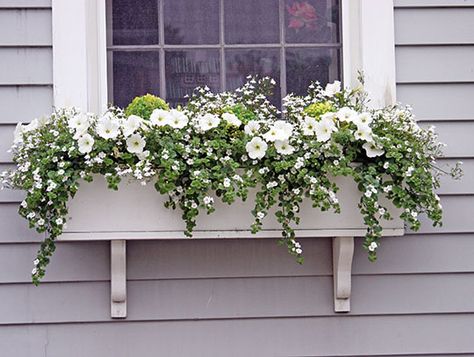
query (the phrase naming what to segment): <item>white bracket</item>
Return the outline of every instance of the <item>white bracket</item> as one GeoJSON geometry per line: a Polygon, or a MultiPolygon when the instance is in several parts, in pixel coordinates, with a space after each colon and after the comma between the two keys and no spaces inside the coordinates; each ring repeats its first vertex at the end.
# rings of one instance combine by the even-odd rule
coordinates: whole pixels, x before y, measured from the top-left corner
{"type": "Polygon", "coordinates": [[[111,240],[111,318],[126,318],[127,312],[126,276],[126,240],[111,240]]]}
{"type": "Polygon", "coordinates": [[[354,237],[335,237],[332,239],[333,253],[333,275],[334,297],[334,308],[335,312],[349,312],[350,309],[352,264],[354,251],[354,237]]]}

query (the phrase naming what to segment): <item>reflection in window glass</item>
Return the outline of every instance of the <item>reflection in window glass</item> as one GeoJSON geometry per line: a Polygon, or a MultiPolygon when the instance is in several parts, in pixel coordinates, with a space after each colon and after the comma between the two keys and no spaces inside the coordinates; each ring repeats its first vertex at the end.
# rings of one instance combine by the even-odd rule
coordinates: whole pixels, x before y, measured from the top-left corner
{"type": "Polygon", "coordinates": [[[339,12],[338,1],[332,0],[285,0],[285,25],[286,41],[290,43],[334,43],[338,42],[339,30],[339,12]]]}
{"type": "Polygon", "coordinates": [[[267,43],[279,43],[279,9],[278,0],[224,0],[224,8],[225,42],[229,44],[244,44],[267,43]]]}
{"type": "Polygon", "coordinates": [[[219,41],[219,0],[164,0],[164,7],[165,39],[165,44],[217,44],[219,41]]]}
{"type": "Polygon", "coordinates": [[[305,95],[308,86],[313,82],[317,80],[324,86],[326,84],[340,78],[339,50],[335,49],[319,48],[294,48],[286,50],[287,86],[287,92],[299,95],[305,95]]]}
{"type": "Polygon", "coordinates": [[[154,0],[137,0],[132,2],[127,0],[111,0],[112,12],[112,19],[111,19],[113,31],[112,36],[114,45],[146,45],[158,43],[158,1],[154,0]]]}
{"type": "Polygon", "coordinates": [[[134,52],[117,51],[113,52],[109,52],[109,63],[113,62],[113,91],[114,105],[125,107],[129,104],[134,97],[143,95],[148,93],[158,95],[159,81],[158,75],[159,73],[159,57],[157,52],[134,52]]]}
{"type": "Polygon", "coordinates": [[[182,51],[167,51],[165,56],[167,101],[173,106],[186,103],[185,96],[192,94],[194,88],[207,85],[212,91],[217,92],[221,90],[220,83],[220,58],[218,50],[186,50],[182,51]]]}
{"type": "Polygon", "coordinates": [[[280,97],[281,97],[279,81],[280,77],[280,64],[279,49],[263,49],[261,50],[226,50],[226,88],[230,90],[236,89],[244,84],[248,75],[253,75],[257,74],[261,76],[267,76],[273,78],[277,83],[272,99],[272,103],[279,106],[281,102],[280,97]]]}

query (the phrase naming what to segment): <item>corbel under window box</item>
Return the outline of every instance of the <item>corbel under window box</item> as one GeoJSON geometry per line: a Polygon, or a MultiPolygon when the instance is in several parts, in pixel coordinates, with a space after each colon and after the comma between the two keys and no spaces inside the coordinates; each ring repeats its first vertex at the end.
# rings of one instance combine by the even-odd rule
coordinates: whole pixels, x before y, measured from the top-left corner
{"type": "MultiPolygon", "coordinates": [[[[108,189],[104,177],[96,177],[92,183],[82,183],[75,197],[69,204],[69,219],[65,230],[58,240],[63,241],[80,241],[111,240],[111,318],[125,318],[127,298],[126,289],[126,240],[168,239],[191,239],[214,238],[223,239],[240,238],[244,239],[261,238],[281,238],[281,228],[271,211],[265,219],[262,231],[252,235],[250,228],[254,218],[251,213],[253,202],[251,193],[246,202],[238,201],[231,205],[225,204],[216,199],[216,211],[209,216],[203,212],[199,217],[192,238],[186,237],[183,233],[185,226],[179,210],[166,209],[163,205],[168,196],[161,195],[156,191],[152,182],[145,186],[135,181],[123,180],[117,192],[108,189]]],[[[322,212],[317,208],[313,208],[309,199],[302,204],[299,214],[302,220],[295,230],[297,239],[323,237],[331,237],[333,243],[334,310],[338,312],[350,312],[351,278],[352,263],[354,248],[354,237],[363,237],[367,231],[358,209],[358,204],[361,194],[351,177],[335,177],[334,182],[341,188],[337,195],[341,206],[341,213],[322,212]]],[[[394,219],[383,223],[383,236],[399,236],[404,234],[404,225],[399,216],[400,212],[386,199],[380,203],[390,211],[394,219]]]]}

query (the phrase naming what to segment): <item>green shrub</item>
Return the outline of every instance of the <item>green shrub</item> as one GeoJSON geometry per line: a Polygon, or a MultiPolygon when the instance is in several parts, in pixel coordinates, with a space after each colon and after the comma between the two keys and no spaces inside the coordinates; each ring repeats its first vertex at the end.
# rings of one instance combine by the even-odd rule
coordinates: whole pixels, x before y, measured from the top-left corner
{"type": "Polygon", "coordinates": [[[162,99],[156,96],[149,94],[147,94],[139,97],[135,97],[131,103],[127,107],[125,110],[125,114],[127,117],[131,115],[136,115],[141,117],[145,119],[149,119],[154,109],[161,109],[168,110],[169,108],[168,104],[162,99]]]}

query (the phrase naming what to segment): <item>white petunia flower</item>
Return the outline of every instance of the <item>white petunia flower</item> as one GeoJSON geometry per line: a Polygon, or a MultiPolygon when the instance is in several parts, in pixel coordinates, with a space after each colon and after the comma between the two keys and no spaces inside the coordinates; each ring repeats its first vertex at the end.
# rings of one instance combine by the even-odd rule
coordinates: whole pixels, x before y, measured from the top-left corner
{"type": "Polygon", "coordinates": [[[88,129],[90,125],[90,121],[88,116],[84,113],[79,113],[73,117],[68,120],[68,127],[75,130],[77,132],[84,132],[88,129]]]}
{"type": "Polygon", "coordinates": [[[198,118],[198,124],[199,128],[203,131],[205,131],[209,130],[218,126],[220,122],[220,118],[214,114],[208,113],[198,118]]]}
{"type": "Polygon", "coordinates": [[[361,140],[366,141],[368,142],[373,140],[372,135],[372,129],[367,125],[360,125],[355,132],[354,135],[357,140],[361,140]]]}
{"type": "Polygon", "coordinates": [[[341,121],[346,122],[354,122],[357,118],[358,116],[356,111],[347,107],[343,107],[336,113],[336,117],[341,121]]]}
{"type": "Polygon", "coordinates": [[[284,141],[276,140],[274,144],[277,152],[280,154],[285,155],[291,155],[295,150],[295,148],[294,147],[290,145],[288,141],[284,141]]]}
{"type": "Polygon", "coordinates": [[[283,131],[283,132],[285,136],[283,140],[288,140],[291,136],[293,132],[294,126],[290,123],[286,121],[282,120],[278,120],[274,123],[274,127],[279,130],[283,131]]]}
{"type": "Polygon", "coordinates": [[[97,134],[101,137],[105,139],[112,139],[116,138],[119,134],[119,123],[117,119],[113,118],[112,119],[110,115],[105,115],[98,120],[96,128],[97,134]]]}
{"type": "Polygon", "coordinates": [[[150,117],[150,121],[152,125],[158,126],[162,126],[169,125],[171,120],[171,116],[169,111],[164,110],[160,109],[155,109],[152,113],[150,117]]]}
{"type": "Polygon", "coordinates": [[[339,81],[335,81],[332,83],[328,83],[325,88],[323,92],[322,91],[323,95],[330,97],[335,96],[333,95],[341,91],[341,82],[339,81]]]}
{"type": "Polygon", "coordinates": [[[381,156],[383,153],[384,155],[384,150],[382,149],[373,142],[366,142],[362,147],[365,149],[367,157],[371,158],[374,157],[381,156]]]}
{"type": "Polygon", "coordinates": [[[183,128],[188,124],[189,120],[187,116],[182,112],[178,110],[174,109],[173,108],[170,112],[170,120],[169,125],[174,128],[178,129],[182,129],[183,128]]]}
{"type": "Polygon", "coordinates": [[[39,127],[39,123],[38,119],[34,118],[28,125],[23,126],[23,132],[29,132],[35,130],[39,127]]]}
{"type": "Polygon", "coordinates": [[[369,251],[373,252],[374,251],[377,249],[378,245],[376,242],[372,242],[369,246],[369,248],[368,246],[369,251]]]}
{"type": "Polygon", "coordinates": [[[272,126],[263,136],[264,139],[269,142],[273,142],[278,140],[282,141],[287,140],[287,136],[283,130],[281,129],[279,129],[274,126],[272,126]]]}
{"type": "Polygon", "coordinates": [[[23,140],[23,134],[24,132],[22,123],[18,123],[16,126],[14,133],[14,144],[17,144],[22,142],[23,140]]]}
{"type": "Polygon", "coordinates": [[[123,134],[126,138],[127,137],[131,135],[140,128],[143,123],[143,119],[140,117],[135,115],[131,115],[123,122],[122,127],[123,134]]]}
{"type": "Polygon", "coordinates": [[[372,124],[373,119],[370,113],[365,112],[355,116],[353,121],[358,127],[363,126],[368,126],[371,122],[372,124]]]}
{"type": "Polygon", "coordinates": [[[309,136],[314,135],[315,133],[315,129],[317,124],[317,120],[315,118],[308,116],[306,116],[302,125],[303,133],[304,135],[309,136]]]}
{"type": "Polygon", "coordinates": [[[322,119],[318,122],[316,123],[315,128],[314,130],[317,137],[317,140],[321,142],[325,142],[329,140],[331,136],[331,135],[334,131],[338,131],[334,123],[333,119],[322,115],[322,119]]]}
{"type": "Polygon", "coordinates": [[[263,140],[259,137],[254,137],[251,141],[246,144],[246,150],[248,154],[248,156],[252,159],[260,159],[264,157],[268,146],[264,140],[263,140]]]}
{"type": "Polygon", "coordinates": [[[142,153],[146,143],[144,139],[138,134],[134,134],[127,138],[126,142],[127,146],[127,150],[131,153],[139,154],[142,153]]]}
{"type": "Polygon", "coordinates": [[[245,125],[244,130],[245,133],[252,136],[258,134],[259,128],[260,130],[260,125],[258,121],[252,120],[245,125]]]}
{"type": "Polygon", "coordinates": [[[234,126],[240,127],[240,126],[242,123],[235,114],[229,113],[223,113],[222,116],[223,119],[228,123],[234,126]]]}
{"type": "Polygon", "coordinates": [[[80,153],[84,154],[92,152],[94,141],[93,137],[89,134],[83,134],[78,140],[78,148],[80,153]]]}

